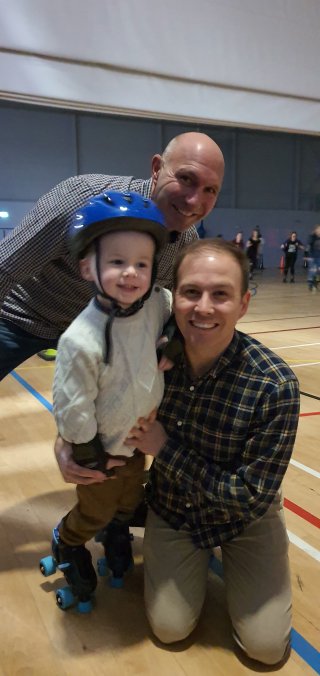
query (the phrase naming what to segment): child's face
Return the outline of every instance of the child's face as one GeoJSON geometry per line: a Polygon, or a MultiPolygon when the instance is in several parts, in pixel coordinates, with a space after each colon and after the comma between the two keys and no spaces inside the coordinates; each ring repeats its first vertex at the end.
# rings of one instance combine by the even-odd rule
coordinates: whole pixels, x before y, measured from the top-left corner
{"type": "MultiPolygon", "coordinates": [[[[127,308],[144,295],[150,287],[155,248],[155,244],[151,236],[144,233],[129,231],[108,233],[100,238],[100,274],[101,282],[104,292],[116,300],[123,309],[127,308]]],[[[90,281],[94,281],[99,288],[94,253],[80,261],[80,270],[83,277],[90,281]]]]}

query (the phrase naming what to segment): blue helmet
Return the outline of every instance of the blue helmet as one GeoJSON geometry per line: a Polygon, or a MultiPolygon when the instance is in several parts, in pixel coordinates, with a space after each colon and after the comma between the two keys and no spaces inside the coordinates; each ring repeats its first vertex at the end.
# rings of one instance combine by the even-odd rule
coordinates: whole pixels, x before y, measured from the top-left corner
{"type": "Polygon", "coordinates": [[[134,231],[148,233],[154,238],[156,245],[156,253],[167,242],[168,236],[164,221],[164,217],[153,201],[133,192],[124,193],[113,191],[107,191],[91,198],[73,214],[69,227],[68,234],[69,250],[75,257],[80,258],[88,246],[95,240],[108,232],[121,231],[134,231]]]}

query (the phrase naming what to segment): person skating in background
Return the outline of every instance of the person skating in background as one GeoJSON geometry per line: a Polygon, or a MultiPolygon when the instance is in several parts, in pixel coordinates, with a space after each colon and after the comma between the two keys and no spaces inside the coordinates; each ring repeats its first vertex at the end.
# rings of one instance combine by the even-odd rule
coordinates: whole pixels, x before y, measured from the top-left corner
{"type": "Polygon", "coordinates": [[[309,238],[308,245],[308,287],[310,291],[316,291],[318,288],[319,279],[320,275],[320,225],[316,225],[314,229],[309,238]]]}
{"type": "Polygon", "coordinates": [[[253,278],[253,273],[257,268],[257,263],[258,257],[259,247],[261,243],[261,237],[257,228],[253,228],[251,235],[247,241],[246,246],[246,253],[249,260],[249,267],[250,265],[249,274],[249,279],[252,280],[253,278]]]}
{"type": "Polygon", "coordinates": [[[245,245],[242,231],[238,231],[232,241],[233,244],[242,250],[243,250],[245,245]]]}
{"type": "Polygon", "coordinates": [[[292,231],[288,239],[285,240],[281,246],[281,248],[284,252],[284,264],[283,279],[283,283],[287,283],[287,274],[290,269],[290,282],[293,283],[295,282],[295,266],[299,249],[304,250],[304,246],[301,241],[297,237],[297,233],[294,231],[292,231]]]}

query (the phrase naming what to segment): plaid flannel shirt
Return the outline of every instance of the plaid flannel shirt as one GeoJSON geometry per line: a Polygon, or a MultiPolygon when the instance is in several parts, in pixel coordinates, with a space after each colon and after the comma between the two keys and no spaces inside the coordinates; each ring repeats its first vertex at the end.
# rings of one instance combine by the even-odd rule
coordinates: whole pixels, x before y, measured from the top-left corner
{"type": "MultiPolygon", "coordinates": [[[[1,316],[34,335],[45,338],[53,339],[58,337],[84,308],[94,294],[92,285],[79,277],[78,267],[68,252],[67,247],[66,235],[71,214],[80,207],[91,197],[109,189],[121,191],[133,191],[150,198],[152,186],[152,179],[144,180],[129,177],[89,174],[72,177],[55,186],[51,191],[40,198],[34,207],[24,218],[19,226],[9,235],[0,242],[0,297],[3,302],[1,316]]],[[[162,286],[171,287],[173,261],[179,249],[197,237],[196,227],[192,227],[177,237],[175,242],[169,243],[161,253],[159,260],[157,281],[162,286]]]]}
{"type": "Polygon", "coordinates": [[[147,491],[148,501],[153,510],[176,529],[183,527],[189,528],[196,547],[212,548],[236,536],[249,522],[262,516],[267,510],[280,487],[293,450],[299,416],[299,391],[297,379],[286,363],[259,342],[236,330],[232,342],[210,371],[195,380],[190,377],[184,355],[180,355],[177,365],[165,374],[166,382],[165,393],[158,415],[169,437],[152,466],[147,491]]]}

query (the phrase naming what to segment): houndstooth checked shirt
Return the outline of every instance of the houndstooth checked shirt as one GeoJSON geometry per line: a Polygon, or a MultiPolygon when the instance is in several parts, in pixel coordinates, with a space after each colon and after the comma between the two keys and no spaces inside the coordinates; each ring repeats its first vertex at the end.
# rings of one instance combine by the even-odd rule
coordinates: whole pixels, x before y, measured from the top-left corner
{"type": "MultiPolygon", "coordinates": [[[[93,294],[92,285],[80,278],[77,265],[67,251],[66,234],[71,214],[85,203],[90,197],[98,194],[107,189],[136,192],[150,198],[152,185],[151,179],[143,180],[129,177],[89,174],[69,178],[56,186],[49,192],[40,198],[34,207],[25,217],[17,228],[0,243],[0,298],[3,303],[1,310],[1,316],[36,336],[53,339],[59,336],[88,303],[93,294]]],[[[157,281],[162,286],[171,287],[173,261],[179,249],[197,237],[196,227],[192,227],[179,236],[175,242],[167,245],[160,256],[157,281]]]]}
{"type": "Polygon", "coordinates": [[[299,391],[297,379],[286,363],[259,342],[236,330],[232,342],[210,371],[203,376],[195,379],[190,377],[184,355],[180,355],[178,364],[165,374],[165,393],[157,416],[164,426],[169,438],[152,464],[147,492],[148,501],[153,510],[175,529],[188,527],[196,547],[213,548],[238,535],[250,521],[260,518],[267,510],[279,489],[293,450],[299,416],[299,391]]]}

